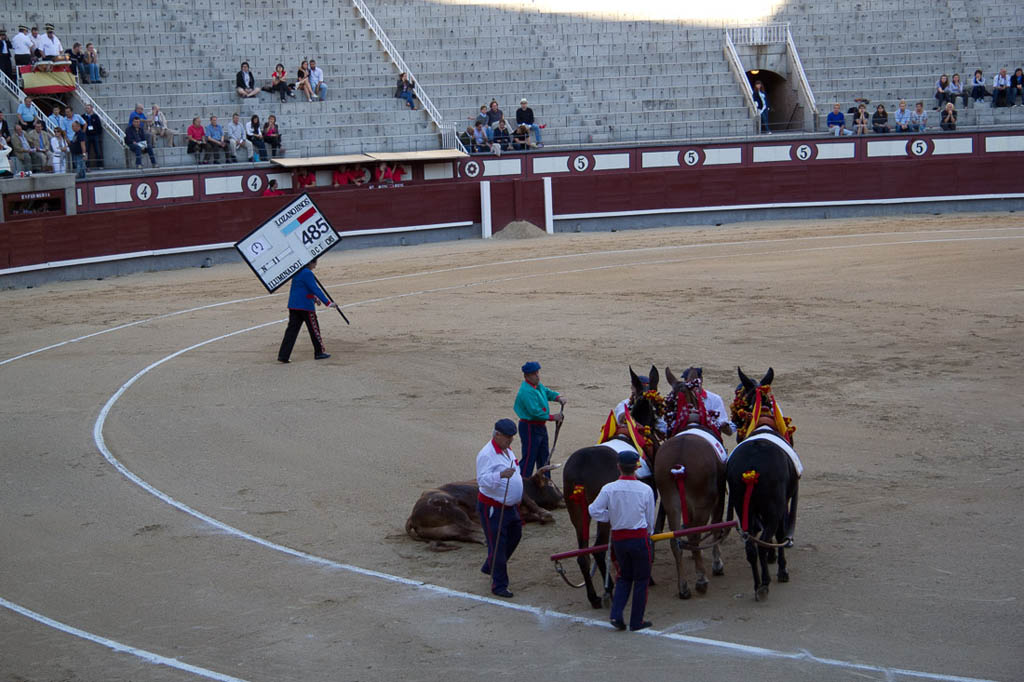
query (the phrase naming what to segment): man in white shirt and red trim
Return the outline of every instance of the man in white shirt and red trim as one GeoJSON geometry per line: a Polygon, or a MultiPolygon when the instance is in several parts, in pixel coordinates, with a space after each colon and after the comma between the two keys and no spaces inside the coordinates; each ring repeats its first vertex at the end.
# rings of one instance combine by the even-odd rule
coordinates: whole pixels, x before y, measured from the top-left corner
{"type": "Polygon", "coordinates": [[[644,619],[653,554],[650,536],[654,526],[655,503],[653,492],[648,485],[637,480],[634,475],[640,459],[635,452],[625,451],[618,454],[618,464],[621,475],[619,479],[603,486],[597,497],[588,509],[591,518],[598,522],[609,522],[611,527],[611,544],[618,574],[616,579],[610,616],[612,625],[619,630],[627,628],[623,618],[625,606],[632,593],[631,616],[628,629],[635,631],[651,627],[652,623],[644,619]]]}
{"type": "Polygon", "coordinates": [[[479,490],[477,509],[487,542],[488,554],[481,571],[492,576],[491,591],[497,596],[510,598],[514,595],[508,588],[507,562],[518,545],[522,534],[522,521],[518,510],[523,494],[523,481],[516,458],[510,447],[517,431],[516,423],[509,419],[501,419],[495,423],[491,441],[484,446],[478,454],[476,462],[477,480],[479,490]]]}

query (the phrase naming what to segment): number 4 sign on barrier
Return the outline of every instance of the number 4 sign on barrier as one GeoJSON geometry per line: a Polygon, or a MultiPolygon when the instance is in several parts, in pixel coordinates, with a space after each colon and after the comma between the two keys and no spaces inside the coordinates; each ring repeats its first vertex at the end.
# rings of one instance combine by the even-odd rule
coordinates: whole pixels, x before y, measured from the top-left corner
{"type": "Polygon", "coordinates": [[[298,198],[234,245],[269,292],[275,291],[306,265],[340,243],[341,238],[320,212],[307,193],[298,198]]]}

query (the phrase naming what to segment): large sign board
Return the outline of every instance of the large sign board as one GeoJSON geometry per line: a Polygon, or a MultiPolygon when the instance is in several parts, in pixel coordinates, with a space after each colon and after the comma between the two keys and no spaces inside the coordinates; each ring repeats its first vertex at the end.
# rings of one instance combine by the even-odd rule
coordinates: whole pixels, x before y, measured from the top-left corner
{"type": "Polygon", "coordinates": [[[308,194],[303,194],[237,243],[235,247],[270,293],[285,283],[307,264],[338,244],[342,239],[320,212],[308,194]]]}

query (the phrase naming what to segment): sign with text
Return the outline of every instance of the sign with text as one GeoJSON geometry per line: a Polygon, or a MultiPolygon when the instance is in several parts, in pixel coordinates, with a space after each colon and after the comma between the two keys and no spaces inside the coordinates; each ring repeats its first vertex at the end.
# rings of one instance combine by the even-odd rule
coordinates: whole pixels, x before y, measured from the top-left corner
{"type": "Polygon", "coordinates": [[[270,293],[285,283],[303,267],[338,244],[342,239],[320,212],[310,197],[305,193],[234,245],[270,293]]]}

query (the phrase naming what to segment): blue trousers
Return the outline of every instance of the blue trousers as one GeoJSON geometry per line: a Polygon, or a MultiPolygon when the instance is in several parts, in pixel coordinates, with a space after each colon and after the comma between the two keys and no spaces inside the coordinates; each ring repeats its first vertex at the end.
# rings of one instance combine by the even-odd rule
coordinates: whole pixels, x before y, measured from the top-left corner
{"type": "Polygon", "coordinates": [[[535,467],[539,468],[548,464],[550,458],[547,428],[545,424],[532,424],[524,420],[519,420],[519,434],[522,450],[522,459],[520,463],[520,470],[524,479],[532,475],[535,467]]]}
{"type": "Polygon", "coordinates": [[[631,616],[629,622],[629,628],[634,629],[640,626],[644,619],[649,581],[651,575],[652,547],[649,539],[641,538],[631,538],[611,542],[618,571],[614,589],[610,616],[612,620],[622,621],[626,604],[632,592],[631,616]]]}
{"type": "Polygon", "coordinates": [[[508,589],[509,581],[507,571],[507,562],[519,544],[522,533],[522,521],[516,506],[505,507],[503,516],[501,508],[488,505],[478,501],[477,510],[487,543],[488,555],[480,571],[492,575],[491,588],[492,592],[508,589]],[[499,528],[499,518],[502,522],[499,528]]]}

